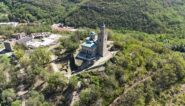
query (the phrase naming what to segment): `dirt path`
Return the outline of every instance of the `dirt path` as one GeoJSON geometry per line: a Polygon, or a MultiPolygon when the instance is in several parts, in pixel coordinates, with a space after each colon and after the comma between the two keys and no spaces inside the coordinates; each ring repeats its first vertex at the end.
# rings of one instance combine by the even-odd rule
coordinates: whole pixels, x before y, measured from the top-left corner
{"type": "Polygon", "coordinates": [[[76,102],[80,100],[79,95],[76,90],[75,92],[74,90],[72,100],[70,106],[74,106],[76,102]]]}
{"type": "MultiPolygon", "coordinates": [[[[57,60],[57,55],[56,57],[53,53],[51,56],[51,60],[52,62],[50,64],[52,68],[53,71],[56,72],[61,72],[58,66],[55,62],[56,58],[57,60]]],[[[65,75],[64,73],[64,76],[68,78],[68,81],[71,77],[71,70],[68,68],[67,72],[68,71],[65,75]]],[[[61,44],[59,43],[56,45],[51,46],[48,48],[48,52],[49,51],[59,46],[61,44]]],[[[65,50],[62,51],[65,52],[65,50]]],[[[69,65],[67,66],[69,67],[69,65]]],[[[69,63],[68,62],[68,64],[69,64],[69,63]]]]}
{"type": "Polygon", "coordinates": [[[24,98],[22,101],[22,102],[21,106],[26,106],[26,102],[24,98]]]}
{"type": "Polygon", "coordinates": [[[123,94],[122,94],[115,99],[114,100],[109,106],[117,106],[117,104],[121,104],[119,102],[121,101],[122,97],[134,88],[138,85],[142,83],[151,78],[151,76],[147,76],[147,77],[135,83],[131,86],[127,88],[126,89],[123,94]]]}
{"type": "MultiPolygon", "coordinates": [[[[52,62],[50,64],[54,72],[59,72],[61,70],[59,70],[57,65],[54,63],[56,59],[56,56],[52,54],[51,57],[50,57],[52,62]]],[[[49,51],[53,50],[53,49],[58,47],[60,44],[61,43],[57,43],[57,44],[49,47],[48,50],[49,51]]]]}
{"type": "MultiPolygon", "coordinates": [[[[57,59],[57,56],[53,54],[51,56],[50,58],[51,58],[51,62],[50,65],[51,65],[52,69],[54,72],[60,72],[61,74],[63,73],[61,71],[57,64],[55,63],[55,60],[57,59]]],[[[67,73],[64,73],[64,76],[67,77],[68,80],[68,84],[71,77],[71,70],[68,68],[67,72],[68,71],[67,73]]],[[[50,51],[54,49],[60,45],[60,43],[57,43],[56,45],[51,46],[48,48],[48,51],[50,51]]],[[[66,50],[63,50],[64,53],[66,50]]],[[[68,38],[68,36],[65,37],[68,38]]],[[[69,66],[68,66],[69,67],[69,66]]]]}
{"type": "MultiPolygon", "coordinates": [[[[54,72],[60,72],[60,71],[58,67],[54,62],[51,62],[51,65],[54,72]]],[[[51,60],[53,61],[57,58],[56,57],[55,55],[51,55],[51,60]]]]}
{"type": "Polygon", "coordinates": [[[69,81],[70,77],[71,79],[72,73],[70,66],[70,61],[68,61],[68,62],[67,66],[68,64],[67,74],[65,75],[68,79],[69,81]]]}
{"type": "MultiPolygon", "coordinates": [[[[51,60],[52,62],[50,64],[52,68],[53,71],[56,72],[61,72],[58,66],[55,62],[55,60],[58,58],[54,55],[51,55],[51,60]]],[[[64,76],[68,78],[68,81],[71,77],[71,72],[72,74],[71,69],[68,68],[67,73],[64,73],[64,76]]],[[[69,64],[68,62],[68,66],[69,68],[69,64]]]]}
{"type": "Polygon", "coordinates": [[[185,84],[182,84],[181,87],[180,91],[176,93],[173,95],[172,96],[170,99],[168,104],[166,105],[170,106],[174,106],[173,102],[172,104],[173,100],[173,98],[174,100],[177,96],[185,94],[185,84]]]}
{"type": "Polygon", "coordinates": [[[6,81],[7,83],[10,82],[10,77],[9,72],[5,71],[6,81]]]}
{"type": "Polygon", "coordinates": [[[147,77],[133,84],[132,86],[125,90],[124,94],[128,94],[127,93],[138,85],[142,83],[151,78],[151,76],[147,76],[147,77]]]}
{"type": "Polygon", "coordinates": [[[124,98],[125,93],[126,94],[140,84],[146,81],[152,77],[158,72],[162,70],[160,70],[156,72],[152,72],[147,75],[142,79],[136,82],[130,86],[126,88],[125,87],[125,91],[115,99],[114,100],[109,106],[118,106],[118,103],[119,105],[123,96],[124,98]]]}

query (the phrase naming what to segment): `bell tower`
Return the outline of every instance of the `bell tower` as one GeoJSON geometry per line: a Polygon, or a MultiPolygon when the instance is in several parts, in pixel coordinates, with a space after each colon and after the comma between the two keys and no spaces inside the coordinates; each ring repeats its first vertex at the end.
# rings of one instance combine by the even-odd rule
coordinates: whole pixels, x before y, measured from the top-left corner
{"type": "Polygon", "coordinates": [[[103,56],[102,57],[106,55],[107,51],[107,34],[105,30],[106,28],[105,24],[104,24],[100,26],[100,32],[98,36],[98,51],[97,51],[99,56],[103,56]]]}

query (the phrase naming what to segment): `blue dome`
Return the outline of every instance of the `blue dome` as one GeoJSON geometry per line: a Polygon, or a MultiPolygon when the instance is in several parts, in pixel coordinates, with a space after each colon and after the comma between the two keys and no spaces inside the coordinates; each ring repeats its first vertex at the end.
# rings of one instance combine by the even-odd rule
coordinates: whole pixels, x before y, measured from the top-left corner
{"type": "Polygon", "coordinates": [[[91,32],[90,31],[89,36],[95,36],[97,34],[95,32],[91,32]]]}

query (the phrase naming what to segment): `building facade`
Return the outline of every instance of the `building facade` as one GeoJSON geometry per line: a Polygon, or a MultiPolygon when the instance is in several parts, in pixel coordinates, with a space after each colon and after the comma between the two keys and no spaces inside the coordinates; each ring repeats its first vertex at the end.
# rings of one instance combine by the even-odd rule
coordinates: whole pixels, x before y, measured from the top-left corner
{"type": "Polygon", "coordinates": [[[108,36],[105,30],[106,28],[104,24],[100,27],[100,32],[97,37],[96,33],[92,32],[91,31],[88,37],[87,37],[85,41],[82,45],[82,48],[80,52],[77,56],[77,58],[84,60],[88,60],[88,61],[96,59],[97,57],[101,57],[105,56],[108,50],[107,49],[107,38],[108,36]]]}

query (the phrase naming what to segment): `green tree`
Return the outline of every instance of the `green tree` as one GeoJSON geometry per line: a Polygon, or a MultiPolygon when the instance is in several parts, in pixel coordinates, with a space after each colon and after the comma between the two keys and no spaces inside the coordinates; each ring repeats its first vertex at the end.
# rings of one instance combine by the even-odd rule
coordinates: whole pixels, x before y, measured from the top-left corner
{"type": "Polygon", "coordinates": [[[10,58],[9,60],[8,56],[4,55],[2,56],[0,56],[0,63],[7,65],[10,65],[10,58]]]}
{"type": "Polygon", "coordinates": [[[20,66],[25,68],[29,66],[31,62],[30,58],[28,57],[30,56],[25,55],[24,56],[20,58],[19,63],[22,65],[20,66]]]}
{"type": "Polygon", "coordinates": [[[20,100],[15,100],[17,101],[12,102],[12,106],[21,106],[22,105],[20,100]]]}
{"type": "Polygon", "coordinates": [[[24,50],[23,50],[19,48],[20,49],[17,49],[14,51],[17,58],[19,59],[23,57],[25,53],[24,50]]]}
{"type": "Polygon", "coordinates": [[[99,93],[96,92],[96,90],[93,90],[89,88],[86,89],[82,91],[81,90],[80,96],[80,100],[79,105],[82,106],[92,106],[96,105],[97,101],[99,98],[99,93]]]}
{"type": "Polygon", "coordinates": [[[49,103],[45,102],[47,101],[45,100],[43,95],[36,91],[31,91],[30,94],[30,96],[26,102],[26,105],[29,106],[50,106],[49,103]]]}
{"type": "Polygon", "coordinates": [[[49,63],[51,59],[51,52],[49,51],[44,48],[38,48],[35,50],[34,51],[31,55],[31,62],[33,66],[44,66],[44,65],[49,63]]]}
{"type": "Polygon", "coordinates": [[[2,94],[3,104],[8,106],[16,99],[16,95],[14,89],[5,89],[7,90],[3,90],[2,94]]]}
{"type": "Polygon", "coordinates": [[[48,85],[46,91],[45,89],[46,94],[51,94],[61,92],[63,92],[64,89],[67,85],[67,81],[66,77],[65,77],[60,73],[51,73],[46,80],[47,80],[48,85]]]}

